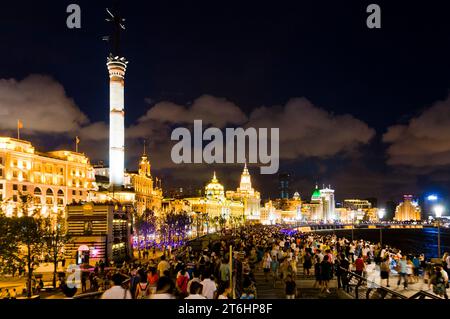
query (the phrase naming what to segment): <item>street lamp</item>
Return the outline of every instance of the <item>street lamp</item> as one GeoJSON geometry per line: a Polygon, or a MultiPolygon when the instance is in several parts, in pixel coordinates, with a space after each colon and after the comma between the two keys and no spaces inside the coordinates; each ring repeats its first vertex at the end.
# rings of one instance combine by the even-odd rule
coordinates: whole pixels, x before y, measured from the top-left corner
{"type": "Polygon", "coordinates": [[[351,219],[352,223],[352,243],[354,239],[354,223],[355,213],[353,210],[350,214],[351,219]]]}
{"type": "Polygon", "coordinates": [[[444,207],[441,205],[438,205],[434,206],[434,211],[436,216],[438,229],[438,258],[441,258],[440,238],[440,220],[444,211],[444,207]]]}
{"type": "MultiPolygon", "coordinates": [[[[381,222],[385,215],[385,209],[379,209],[378,212],[379,221],[381,222]]],[[[382,227],[384,226],[380,225],[380,244],[382,247],[382,227]]]]}

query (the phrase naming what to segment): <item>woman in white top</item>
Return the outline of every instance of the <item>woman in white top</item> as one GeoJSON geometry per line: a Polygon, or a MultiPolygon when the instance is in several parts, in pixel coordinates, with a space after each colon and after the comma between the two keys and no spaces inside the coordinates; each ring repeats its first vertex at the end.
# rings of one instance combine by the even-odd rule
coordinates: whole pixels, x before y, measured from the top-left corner
{"type": "Polygon", "coordinates": [[[262,262],[264,273],[266,283],[267,281],[268,283],[268,278],[270,271],[272,259],[270,256],[269,252],[266,252],[263,258],[262,262]]]}

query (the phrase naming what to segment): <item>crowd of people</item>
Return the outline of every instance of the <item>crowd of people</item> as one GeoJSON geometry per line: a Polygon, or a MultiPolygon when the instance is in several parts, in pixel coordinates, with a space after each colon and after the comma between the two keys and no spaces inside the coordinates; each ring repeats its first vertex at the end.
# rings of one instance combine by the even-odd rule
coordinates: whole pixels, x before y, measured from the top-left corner
{"type": "Polygon", "coordinates": [[[264,281],[272,283],[274,288],[283,286],[286,298],[295,299],[299,294],[296,282],[300,270],[304,276],[315,276],[314,288],[320,288],[320,293],[330,294],[329,281],[336,278],[338,288],[345,289],[348,284],[346,272],[351,271],[360,276],[366,277],[370,288],[389,287],[393,284],[389,280],[394,273],[397,277],[397,286],[407,289],[409,284],[421,281],[437,295],[447,298],[448,276],[450,269],[450,256],[446,253],[442,259],[442,265],[433,265],[426,260],[424,255],[408,255],[395,248],[361,240],[352,240],[334,235],[322,235],[314,233],[299,233],[274,226],[243,227],[233,236],[222,236],[221,240],[212,242],[204,249],[195,251],[190,244],[182,247],[169,256],[164,255],[159,260],[124,264],[118,273],[111,278],[116,285],[102,296],[106,298],[121,296],[127,298],[171,299],[176,298],[201,299],[257,299],[255,272],[260,271],[264,274],[264,281]],[[124,277],[129,294],[112,293],[124,285],[124,277]],[[232,257],[230,260],[230,245],[232,249],[232,257]]]}
{"type": "MultiPolygon", "coordinates": [[[[300,293],[297,284],[299,278],[314,278],[313,288],[319,288],[321,294],[330,294],[330,281],[335,279],[338,289],[344,289],[349,286],[347,272],[349,271],[366,278],[369,289],[394,286],[392,278],[396,280],[397,286],[407,290],[410,284],[420,282],[437,295],[447,298],[450,267],[450,257],[448,253],[443,254],[441,265],[434,265],[428,262],[424,255],[408,255],[395,248],[362,240],[353,240],[333,234],[303,233],[274,226],[255,226],[239,228],[234,234],[222,234],[218,240],[211,240],[199,249],[189,243],[174,250],[168,250],[160,257],[153,250],[151,259],[148,255],[144,258],[110,268],[102,262],[98,263],[92,271],[83,271],[81,278],[81,292],[101,292],[104,299],[258,299],[255,274],[260,272],[264,281],[271,287],[284,289],[286,299],[296,299],[300,293]]],[[[15,292],[2,290],[0,298],[13,298],[15,292]]],[[[66,295],[76,292],[69,290],[62,282],[61,287],[66,287],[66,295]]]]}

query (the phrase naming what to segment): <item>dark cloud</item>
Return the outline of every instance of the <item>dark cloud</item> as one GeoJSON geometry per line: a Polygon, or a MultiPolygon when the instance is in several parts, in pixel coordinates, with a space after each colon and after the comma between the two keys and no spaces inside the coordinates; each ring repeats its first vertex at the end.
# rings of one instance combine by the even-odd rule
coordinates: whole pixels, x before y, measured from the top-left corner
{"type": "Polygon", "coordinates": [[[450,97],[444,101],[439,101],[416,117],[412,119],[406,125],[398,125],[389,127],[387,132],[383,135],[383,142],[390,144],[387,152],[389,157],[388,164],[393,165],[404,165],[412,167],[433,167],[450,165],[450,97]]]}
{"type": "Polygon", "coordinates": [[[336,115],[328,112],[314,105],[305,98],[296,98],[289,101],[285,106],[263,107],[256,109],[251,113],[249,122],[246,126],[257,127],[276,127],[280,128],[280,157],[283,159],[293,159],[311,157],[330,157],[342,152],[352,152],[357,146],[368,143],[376,132],[365,123],[348,114],[340,115],[336,115]]]}

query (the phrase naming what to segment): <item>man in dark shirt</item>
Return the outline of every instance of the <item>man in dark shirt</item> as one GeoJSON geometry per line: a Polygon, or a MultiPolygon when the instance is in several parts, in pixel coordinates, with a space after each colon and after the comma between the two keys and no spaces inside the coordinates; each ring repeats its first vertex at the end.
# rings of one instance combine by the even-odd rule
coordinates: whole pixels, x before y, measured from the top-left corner
{"type": "Polygon", "coordinates": [[[294,279],[293,281],[292,275],[287,275],[285,283],[286,286],[285,287],[286,298],[289,299],[295,299],[296,297],[296,292],[297,288],[296,287],[296,283],[294,279]]]}

